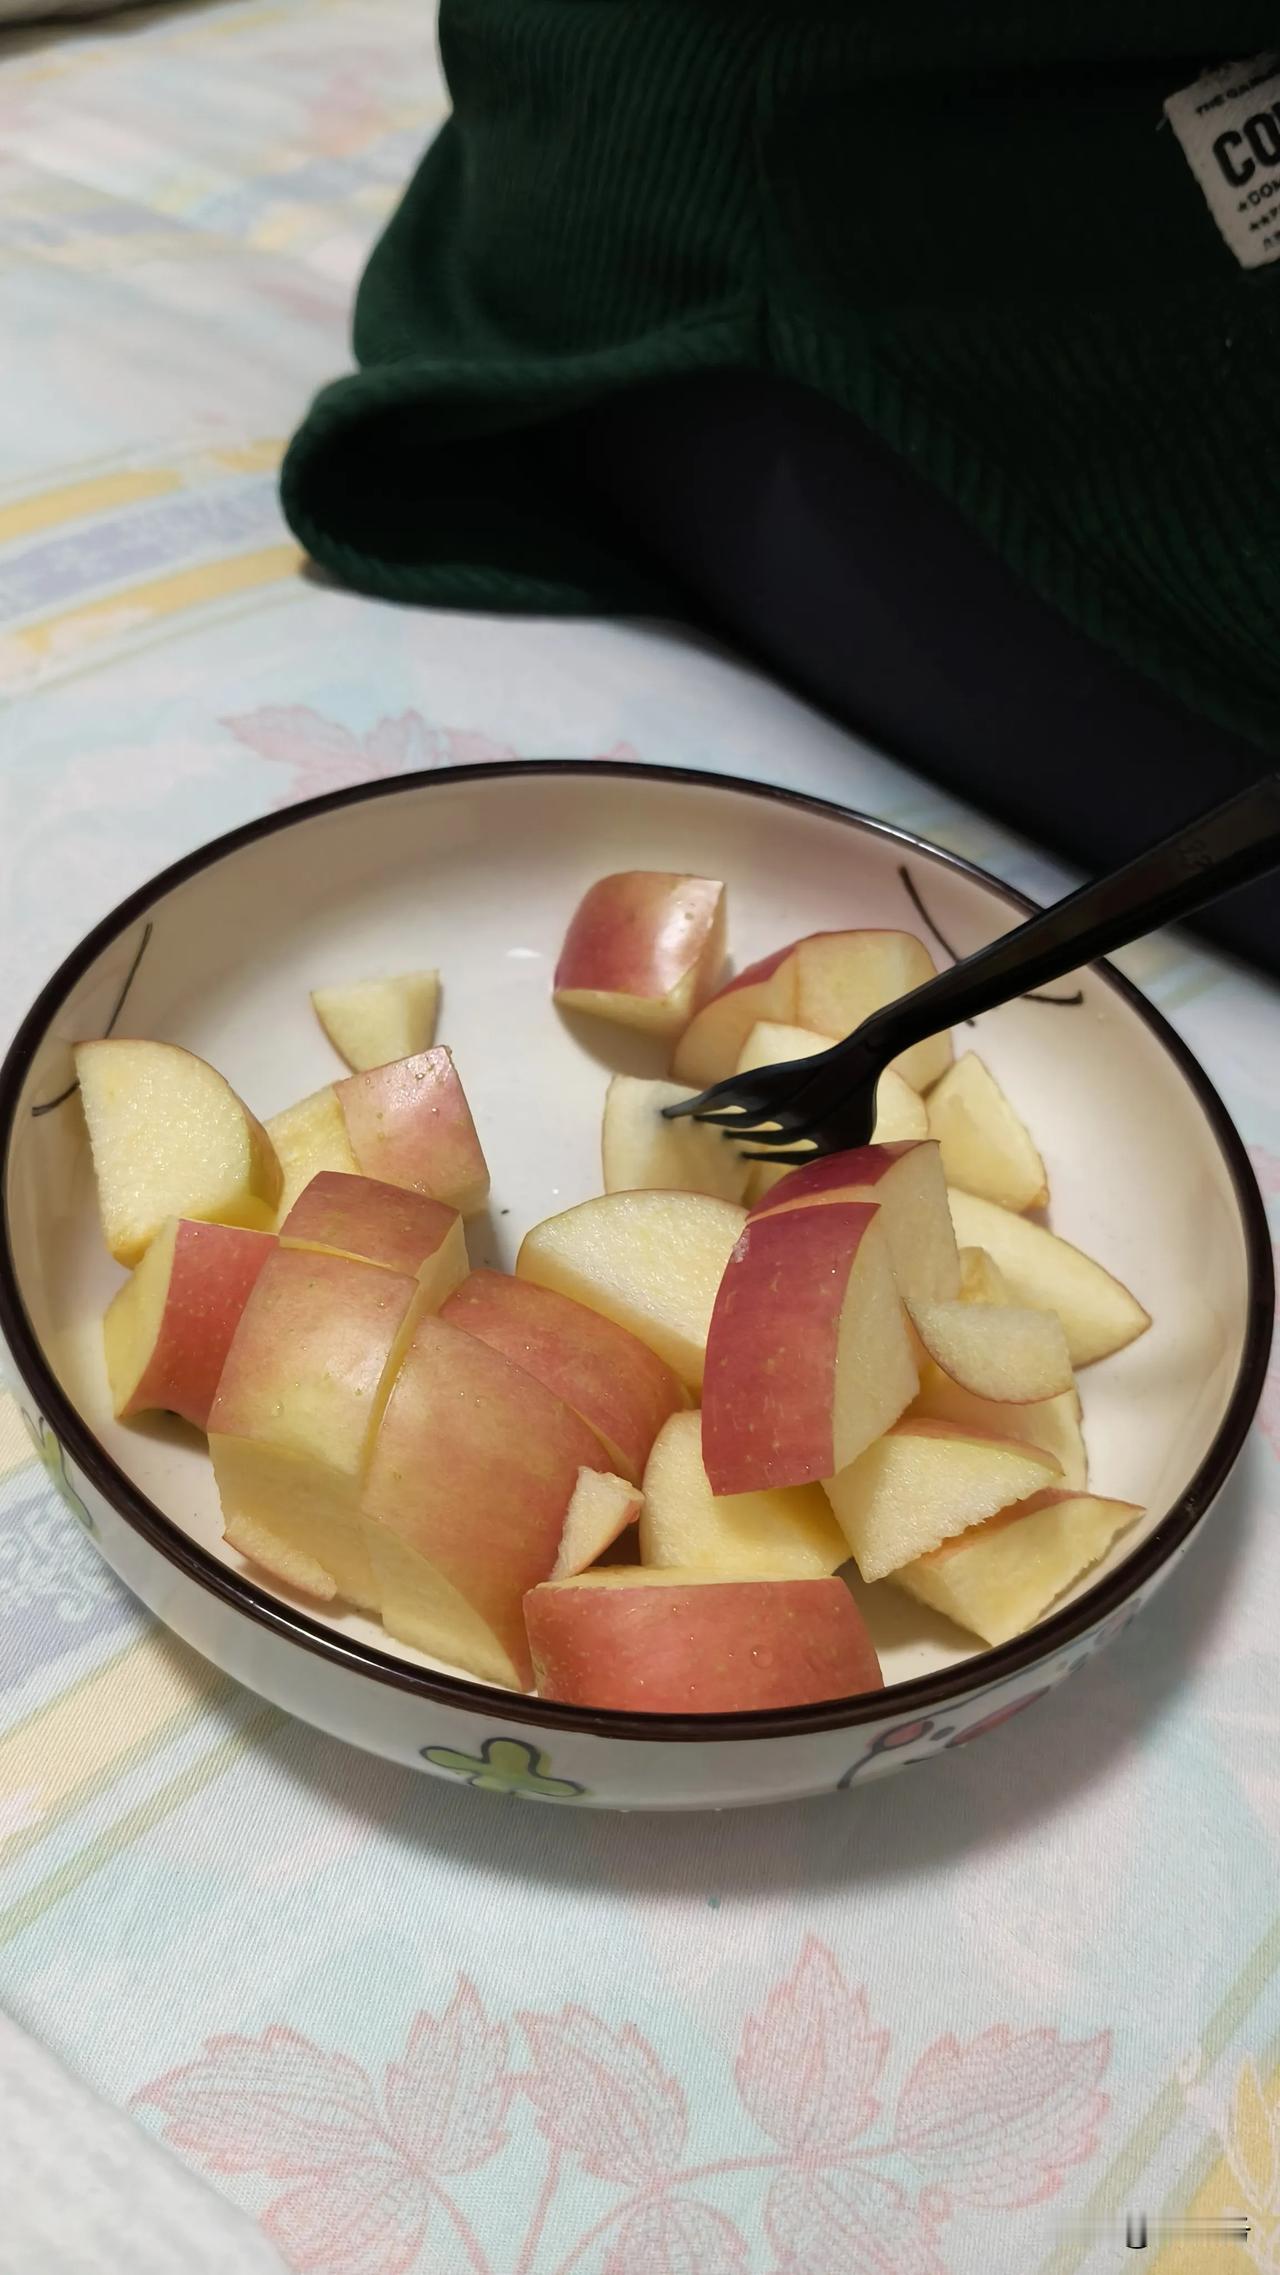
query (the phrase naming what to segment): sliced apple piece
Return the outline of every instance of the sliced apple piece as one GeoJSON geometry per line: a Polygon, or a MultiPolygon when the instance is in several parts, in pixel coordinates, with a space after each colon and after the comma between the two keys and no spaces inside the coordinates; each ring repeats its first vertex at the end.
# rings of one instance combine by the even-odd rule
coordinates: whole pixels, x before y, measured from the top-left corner
{"type": "Polygon", "coordinates": [[[985,1249],[978,1247],[962,1247],[959,1252],[961,1277],[960,1299],[969,1303],[1008,1304],[1011,1299],[1009,1287],[994,1260],[985,1249]]]}
{"type": "Polygon", "coordinates": [[[701,1382],[712,1309],[729,1256],[746,1219],[742,1208],[708,1195],[664,1192],[634,1192],[601,1195],[544,1221],[527,1234],[517,1258],[517,1274],[602,1313],[646,1343],[687,1386],[696,1390],[701,1382]]]}
{"type": "Polygon", "coordinates": [[[372,1262],[417,1279],[423,1292],[423,1308],[436,1311],[467,1275],[468,1260],[461,1219],[456,1209],[417,1193],[370,1178],[336,1172],[322,1172],[310,1181],[281,1224],[280,1240],[287,1247],[327,1250],[372,1262]]]}
{"type": "Polygon", "coordinates": [[[1044,1163],[1028,1131],[983,1061],[970,1051],[954,1061],[931,1090],[927,1104],[929,1134],[937,1140],[947,1182],[1018,1212],[1045,1207],[1050,1196],[1044,1163]]]}
{"type": "Polygon", "coordinates": [[[1042,1401],[1017,1404],[1000,1403],[972,1395],[927,1358],[920,1369],[920,1389],[911,1409],[911,1417],[926,1417],[955,1424],[974,1433],[1014,1438],[1042,1448],[1059,1462],[1064,1487],[1083,1492],[1088,1480],[1087,1457],[1080,1416],[1080,1402],[1075,1387],[1042,1401]]]}
{"type": "Polygon", "coordinates": [[[310,999],[322,1026],[341,1057],[353,1071],[363,1071],[424,1052],[433,1044],[440,992],[439,973],[433,969],[313,991],[310,999]]]}
{"type": "Polygon", "coordinates": [[[1055,1311],[1062,1321],[1073,1366],[1079,1368],[1127,1346],[1150,1326],[1150,1317],[1130,1291],[1088,1255],[1045,1228],[986,1199],[953,1189],[948,1200],[958,1239],[966,1245],[981,1246],[993,1257],[1016,1302],[1055,1311]]]}
{"type": "Polygon", "coordinates": [[[606,1192],[648,1189],[693,1191],[741,1202],[746,1188],[750,1166],[732,1144],[724,1142],[721,1130],[687,1118],[668,1122],[661,1117],[663,1108],[697,1095],[683,1085],[619,1075],[613,1076],[606,1094],[602,1131],[603,1182],[606,1192]]]}
{"type": "Polygon", "coordinates": [[[1015,1403],[1045,1400],[1069,1390],[1073,1384],[1072,1368],[1062,1324],[1054,1313],[1023,1306],[959,1300],[917,1307],[912,1317],[921,1342],[930,1357],[961,1386],[984,1399],[1015,1403]]]}
{"type": "Polygon", "coordinates": [[[726,899],[723,883],[701,877],[635,870],[601,878],[586,892],[570,923],[555,972],[554,993],[557,1004],[663,1037],[677,1035],[717,982],[725,951],[726,899]]]}
{"type": "MultiPolygon", "coordinates": [[[[796,1022],[836,1038],[846,1037],[873,1012],[910,993],[937,975],[934,960],[924,942],[911,933],[886,928],[815,934],[799,942],[796,952],[796,1022]]],[[[894,1061],[895,1071],[919,1092],[925,1090],[943,1074],[953,1058],[951,1035],[944,1033],[912,1046],[894,1061]]]]}
{"type": "Polygon", "coordinates": [[[443,1046],[345,1078],[334,1087],[357,1166],[364,1175],[400,1185],[457,1208],[465,1218],[482,1210],[489,1192],[489,1174],[466,1097],[449,1049],[443,1046]]]}
{"type": "Polygon", "coordinates": [[[1038,1492],[890,1573],[893,1583],[993,1645],[1000,1645],[1034,1624],[1056,1598],[1105,1555],[1114,1540],[1144,1513],[1136,1504],[1053,1488],[1038,1492]]]}
{"type": "MultiPolygon", "coordinates": [[[[829,1050],[832,1038],[804,1029],[761,1020],[750,1030],[735,1072],[747,1073],[768,1065],[783,1064],[829,1050]]],[[[886,1143],[928,1136],[927,1111],[922,1097],[891,1067],[881,1075],[877,1088],[874,1143],[886,1143]]],[[[747,1198],[753,1203],[775,1187],[791,1170],[759,1162],[750,1164],[747,1198]]]]}
{"type": "Polygon", "coordinates": [[[639,1520],[644,1504],[642,1492],[632,1483],[610,1472],[581,1468],[565,1519],[562,1535],[551,1577],[555,1579],[572,1577],[592,1566],[631,1524],[639,1520]]]}
{"type": "Polygon", "coordinates": [[[640,1560],[644,1566],[709,1570],[726,1577],[781,1578],[831,1575],[848,1557],[849,1550],[820,1486],[812,1485],[715,1496],[702,1457],[700,1415],[686,1412],[671,1415],[657,1436],[645,1471],[643,1511],[640,1518],[640,1560]]]}
{"type": "Polygon", "coordinates": [[[850,1592],[840,1578],[724,1579],[711,1572],[614,1567],[539,1586],[525,1599],[525,1616],[540,1696],[576,1705],[634,1712],[697,1714],[785,1708],[880,1689],[883,1681],[874,1647],[850,1592]]]}
{"type": "Polygon", "coordinates": [[[826,1490],[864,1581],[879,1579],[959,1533],[1061,1479],[1056,1461],[1041,1448],[1014,1439],[987,1437],[944,1422],[921,1418],[901,1421],[866,1450],[849,1468],[827,1481],[826,1490]]]}
{"type": "Polygon", "coordinates": [[[256,1280],[276,1244],[268,1232],[176,1218],[163,1227],[109,1307],[104,1320],[105,1353],[114,1414],[122,1420],[147,1411],[169,1411],[204,1430],[229,1347],[256,1280]]]}
{"type": "Polygon", "coordinates": [[[532,1280],[480,1269],[470,1275],[445,1304],[441,1315],[451,1324],[474,1335],[533,1375],[576,1413],[600,1438],[611,1466],[633,1482],[639,1480],[656,1433],[669,1414],[686,1405],[686,1393],[677,1377],[646,1343],[604,1314],[532,1280]]]}
{"type": "Polygon", "coordinates": [[[759,1021],[793,1022],[795,1013],[795,972],[793,947],[789,944],[745,968],[726,983],[694,1016],[677,1044],[672,1066],[673,1077],[699,1090],[733,1072],[750,1031],[759,1021]]]}
{"type": "Polygon", "coordinates": [[[385,1400],[421,1296],[415,1280],[345,1256],[277,1247],[259,1275],[231,1344],[209,1417],[209,1442],[228,1542],[287,1582],[327,1599],[338,1596],[365,1609],[379,1609],[379,1596],[360,1529],[359,1505],[367,1461],[385,1400]]]}
{"type": "Polygon", "coordinates": [[[363,1495],[363,1535],[388,1634],[491,1681],[523,1689],[532,1679],[521,1606],[526,1591],[551,1574],[581,1469],[603,1466],[604,1452],[588,1427],[535,1378],[475,1337],[430,1314],[414,1328],[377,1433],[363,1495]]]}
{"type": "Polygon", "coordinates": [[[917,1372],[879,1210],[866,1202],[798,1210],[750,1218],[729,1259],[714,1305],[706,1353],[702,1419],[702,1456],[715,1494],[735,1494],[823,1480],[850,1463],[905,1410],[918,1389],[917,1372]]]}
{"type": "Polygon", "coordinates": [[[128,1267],[136,1264],[170,1217],[189,1218],[271,1230],[282,1185],[282,1169],[267,1133],[217,1070],[181,1046],[155,1041],[109,1038],[76,1046],[75,1070],[89,1134],[103,1232],[113,1257],[128,1267]]]}
{"type": "Polygon", "coordinates": [[[913,1318],[927,1307],[957,1300],[960,1290],[959,1260],[937,1146],[931,1141],[876,1144],[819,1158],[794,1169],[750,1211],[753,1223],[767,1214],[854,1201],[873,1202],[881,1209],[900,1294],[913,1318]]]}
{"type": "Polygon", "coordinates": [[[358,1165],[348,1136],[345,1121],[332,1084],[274,1115],[267,1124],[267,1132],[282,1165],[283,1182],[278,1208],[278,1222],[283,1223],[300,1197],[317,1175],[325,1172],[358,1175],[358,1165]]]}

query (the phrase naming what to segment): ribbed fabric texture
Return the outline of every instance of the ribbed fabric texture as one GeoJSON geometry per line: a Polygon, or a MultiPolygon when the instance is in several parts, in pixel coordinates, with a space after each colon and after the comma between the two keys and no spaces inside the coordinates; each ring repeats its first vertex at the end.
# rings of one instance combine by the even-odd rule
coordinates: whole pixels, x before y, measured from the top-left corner
{"type": "Polygon", "coordinates": [[[1184,701],[1270,750],[1280,748],[1280,431],[1273,400],[1280,347],[1280,267],[1239,269],[1162,114],[1163,100],[1209,65],[1275,41],[1275,10],[1254,0],[1078,0],[1073,8],[840,5],[833,0],[442,0],[439,36],[455,107],[370,262],[355,312],[356,374],[321,393],[285,460],[283,503],[300,541],[339,578],[377,593],[440,605],[558,612],[681,605],[626,547],[576,472],[572,412],[617,390],[700,369],[770,368],[824,392],[902,454],[1045,600],[1184,701]]]}

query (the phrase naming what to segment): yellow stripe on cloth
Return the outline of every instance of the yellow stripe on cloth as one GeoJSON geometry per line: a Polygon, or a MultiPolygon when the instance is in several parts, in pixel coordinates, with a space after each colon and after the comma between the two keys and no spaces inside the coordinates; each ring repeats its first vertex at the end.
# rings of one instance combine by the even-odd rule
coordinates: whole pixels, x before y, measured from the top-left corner
{"type": "Polygon", "coordinates": [[[0,683],[20,665],[73,654],[115,634],[129,634],[159,620],[219,600],[292,578],[304,562],[304,553],[293,543],[281,543],[256,552],[203,563],[103,596],[61,614],[12,633],[0,641],[0,683]]]}
{"type": "Polygon", "coordinates": [[[1250,2230],[1247,2242],[1224,2240],[1206,2231],[1170,2238],[1150,2263],[1150,2275],[1231,2275],[1232,2269],[1276,2268],[1280,2246],[1280,2066],[1261,2081],[1252,2062],[1247,2061],[1238,2073],[1228,2120],[1229,2153],[1220,2156],[1198,2191],[1168,2219],[1196,2223],[1224,2223],[1230,2215],[1244,2214],[1250,2230]]]}
{"type": "Polygon", "coordinates": [[[123,471],[88,478],[0,506],[0,544],[113,508],[147,501],[183,487],[182,477],[171,469],[158,469],[123,471]]]}

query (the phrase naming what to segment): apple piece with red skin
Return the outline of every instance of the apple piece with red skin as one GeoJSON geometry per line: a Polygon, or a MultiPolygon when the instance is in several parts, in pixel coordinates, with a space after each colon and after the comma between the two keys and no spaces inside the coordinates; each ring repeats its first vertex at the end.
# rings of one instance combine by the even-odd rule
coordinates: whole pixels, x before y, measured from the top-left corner
{"type": "Polygon", "coordinates": [[[228,1542],[289,1585],[328,1601],[339,1596],[363,1609],[378,1610],[379,1596],[360,1527],[360,1499],[368,1460],[386,1398],[422,1297],[415,1279],[345,1255],[277,1246],[260,1273],[233,1338],[209,1416],[209,1442],[228,1542]]]}
{"type": "Polygon", "coordinates": [[[573,1577],[594,1565],[632,1523],[640,1518],[644,1505],[643,1493],[632,1483],[609,1472],[582,1467],[570,1502],[551,1579],[573,1577]]]}
{"type": "Polygon", "coordinates": [[[114,1297],[104,1318],[104,1343],[113,1410],[119,1420],[150,1411],[170,1411],[204,1431],[231,1342],[256,1280],[276,1245],[273,1234],[199,1220],[173,1219],[157,1234],[128,1281],[114,1297]]]}
{"type": "Polygon", "coordinates": [[[696,1012],[678,1042],[672,1064],[673,1079],[700,1090],[734,1072],[750,1030],[760,1021],[795,1024],[795,983],[793,947],[789,944],[754,962],[732,978],[696,1012]]]}
{"type": "Polygon", "coordinates": [[[825,1482],[828,1495],[864,1581],[879,1579],[988,1517],[1061,1480],[1055,1457],[1028,1442],[980,1435],[950,1423],[920,1418],[899,1421],[845,1470],[825,1482]]]}
{"type": "Polygon", "coordinates": [[[267,1133],[220,1073],[193,1053],[167,1042],[112,1037],[75,1046],[74,1066],[90,1141],[102,1229],[112,1255],[124,1266],[134,1267],[169,1218],[191,1218],[271,1231],[282,1187],[282,1168],[267,1133]]]}
{"type": "Polygon", "coordinates": [[[840,1578],[726,1579],[711,1572],[615,1567],[536,1587],[525,1599],[525,1617],[539,1695],[573,1705],[630,1712],[690,1715],[790,1708],[883,1688],[883,1678],[869,1633],[847,1587],[840,1578]]]}
{"type": "Polygon", "coordinates": [[[464,1090],[448,1048],[440,1046],[384,1066],[351,1075],[333,1085],[357,1167],[363,1175],[403,1186],[454,1207],[466,1218],[483,1208],[489,1192],[489,1173],[464,1090]]]}
{"type": "Polygon", "coordinates": [[[440,991],[439,973],[433,969],[388,978],[313,990],[311,1000],[318,1019],[336,1050],[354,1072],[364,1071],[423,1052],[433,1044],[440,991]]]}
{"type": "Polygon", "coordinates": [[[483,1268],[470,1274],[442,1307],[442,1316],[450,1324],[476,1336],[513,1363],[522,1366],[569,1407],[597,1434],[612,1467],[633,1483],[639,1482],[654,1438],[668,1415],[688,1404],[683,1385],[669,1367],[640,1339],[598,1311],[530,1280],[483,1268]]]}
{"type": "Polygon", "coordinates": [[[600,1195],[544,1221],[528,1233],[517,1257],[516,1274],[598,1311],[646,1343],[691,1390],[702,1381],[707,1336],[716,1295],[733,1246],[746,1220],[745,1211],[729,1202],[703,1194],[643,1191],[600,1195]]]}
{"type": "Polygon", "coordinates": [[[1075,1387],[1039,1402],[1005,1403],[984,1399],[965,1390],[932,1361],[926,1358],[920,1369],[920,1390],[910,1410],[910,1418],[927,1418],[955,1424],[978,1434],[1021,1439],[1048,1452],[1060,1464],[1063,1487],[1082,1493],[1088,1482],[1087,1456],[1081,1423],[1081,1405],[1075,1387]]]}
{"type": "Polygon", "coordinates": [[[930,1092],[927,1106],[929,1134],[938,1141],[947,1184],[981,1196],[1019,1213],[1045,1207],[1050,1199],[1045,1165],[1029,1133],[983,1060],[970,1051],[955,1060],[930,1092]]]}
{"type": "Polygon", "coordinates": [[[370,1178],[336,1172],[321,1172],[306,1187],[281,1225],[280,1238],[283,1246],[327,1250],[361,1259],[416,1278],[423,1291],[423,1308],[436,1311],[467,1275],[469,1266],[461,1220],[458,1210],[418,1193],[370,1178]]]}
{"type": "Polygon", "coordinates": [[[901,1297],[913,1319],[929,1306],[957,1301],[960,1294],[960,1264],[937,1145],[932,1141],[905,1141],[877,1144],[828,1155],[798,1166],[751,1209],[751,1222],[781,1211],[870,1201],[880,1207],[901,1297]]]}
{"type": "Polygon", "coordinates": [[[658,1434],[646,1466],[639,1538],[640,1562],[647,1567],[710,1570],[724,1577],[783,1578],[828,1576],[848,1560],[848,1547],[818,1484],[720,1496],[714,1495],[702,1456],[699,1414],[685,1411],[671,1416],[658,1434]]]}
{"type": "MultiPolygon", "coordinates": [[[[702,1089],[734,1072],[752,1025],[763,1020],[810,1029],[832,1040],[843,1038],[873,1012],[936,975],[932,957],[917,936],[899,931],[866,929],[812,934],[752,963],[705,1003],[680,1039],[671,1070],[675,1079],[702,1089]]],[[[944,1072],[952,1056],[950,1037],[943,1035],[912,1047],[894,1062],[895,1070],[917,1090],[944,1072]]]]}
{"type": "Polygon", "coordinates": [[[1071,1490],[1048,1488],[987,1519],[888,1575],[894,1584],[995,1647],[1031,1627],[1066,1589],[1105,1555],[1115,1539],[1144,1513],[1138,1505],[1071,1490]]]}
{"type": "Polygon", "coordinates": [[[1072,1365],[1079,1368],[1122,1349],[1150,1327],[1150,1317],[1132,1293],[1091,1257],[1045,1228],[984,1198],[952,1189],[949,1196],[951,1216],[960,1241],[987,1249],[1008,1284],[1014,1302],[1056,1312],[1062,1321],[1072,1365]]]}
{"type": "Polygon", "coordinates": [[[658,1036],[678,1035],[715,984],[725,957],[726,897],[722,882],[701,877],[648,871],[631,871],[603,877],[589,888],[571,919],[554,975],[554,998],[562,1008],[585,1012],[658,1036]]]}
{"type": "Polygon", "coordinates": [[[362,1496],[363,1535],[388,1634],[492,1682],[527,1689],[532,1677],[521,1607],[524,1594],[553,1571],[581,1469],[605,1467],[604,1449],[585,1423],[530,1374],[472,1335],[434,1315],[420,1318],[410,1338],[377,1432],[362,1496]]]}
{"type": "Polygon", "coordinates": [[[665,1120],[663,1110],[697,1095],[683,1085],[619,1074],[613,1077],[607,1089],[602,1126],[602,1162],[604,1191],[677,1190],[706,1193],[736,1202],[743,1200],[751,1166],[732,1145],[722,1142],[721,1130],[689,1118],[665,1120]]]}
{"type": "Polygon", "coordinates": [[[822,1480],[848,1465],[903,1412],[917,1392],[918,1377],[879,1210],[863,1201],[836,1207],[798,1209],[750,1218],[727,1264],[712,1314],[703,1386],[702,1451],[714,1493],[737,1494],[822,1480]]]}

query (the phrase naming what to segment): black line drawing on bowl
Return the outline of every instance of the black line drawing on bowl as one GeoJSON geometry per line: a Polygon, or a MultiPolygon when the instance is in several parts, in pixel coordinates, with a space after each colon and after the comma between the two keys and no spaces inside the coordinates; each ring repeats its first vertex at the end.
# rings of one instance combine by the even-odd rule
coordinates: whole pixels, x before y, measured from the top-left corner
{"type": "MultiPolygon", "coordinates": [[[[130,964],[115,1005],[104,1030],[104,1040],[112,1034],[123,1010],[142,960],[153,936],[154,924],[149,920],[145,925],[139,944],[130,964]]],[[[75,1095],[79,1087],[78,1082],[74,1081],[53,1099],[32,1105],[31,1118],[39,1118],[52,1112],[75,1095]]]]}
{"type": "MultiPolygon", "coordinates": [[[[899,877],[915,910],[945,953],[954,963],[961,960],[931,915],[907,866],[900,863],[898,870],[899,877]]],[[[1078,989],[1070,993],[1059,995],[1038,991],[1029,991],[1022,1000],[1031,1001],[1063,1007],[1081,1007],[1084,1002],[1083,990],[1078,989]]],[[[975,1021],[971,1018],[964,1021],[967,1026],[975,1026],[975,1021]]]]}

